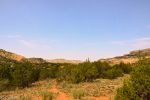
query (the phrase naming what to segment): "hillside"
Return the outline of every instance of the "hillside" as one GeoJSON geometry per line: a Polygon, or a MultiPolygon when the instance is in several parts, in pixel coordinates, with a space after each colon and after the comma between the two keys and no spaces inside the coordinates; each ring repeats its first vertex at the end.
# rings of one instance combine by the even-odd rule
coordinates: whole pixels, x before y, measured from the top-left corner
{"type": "MultiPolygon", "coordinates": [[[[13,61],[28,61],[32,63],[43,63],[47,62],[52,63],[67,63],[78,64],[83,62],[79,60],[73,60],[59,59],[45,60],[41,58],[26,58],[23,56],[10,52],[6,51],[2,49],[0,49],[0,59],[2,62],[2,59],[6,61],[8,60],[8,61],[12,60],[13,61]]],[[[138,50],[137,50],[129,52],[129,54],[126,54],[122,56],[118,56],[113,58],[101,59],[99,60],[101,61],[105,61],[113,64],[117,64],[121,62],[128,63],[135,63],[137,62],[139,57],[144,57],[149,58],[150,56],[150,48],[146,48],[148,49],[138,50]]]]}
{"type": "Polygon", "coordinates": [[[78,64],[83,62],[79,60],[72,60],[60,59],[53,59],[51,60],[47,60],[48,62],[53,63],[67,63],[78,64]]]}
{"type": "Polygon", "coordinates": [[[136,63],[138,61],[139,57],[144,57],[149,58],[150,56],[150,48],[146,48],[148,49],[136,50],[129,52],[129,54],[126,54],[122,56],[118,56],[113,58],[104,59],[100,59],[100,61],[105,61],[113,64],[117,64],[121,62],[128,63],[136,63]]]}
{"type": "Polygon", "coordinates": [[[23,56],[10,52],[6,51],[2,49],[0,49],[0,56],[4,58],[10,59],[11,60],[20,61],[26,57],[24,57],[23,56]]]}
{"type": "Polygon", "coordinates": [[[132,51],[128,54],[124,56],[127,56],[131,57],[144,56],[150,56],[150,48],[146,48],[148,49],[138,50],[132,51]]]}
{"type": "Polygon", "coordinates": [[[8,61],[12,60],[15,61],[28,61],[32,63],[43,63],[47,62],[52,63],[68,63],[77,64],[82,62],[79,60],[73,60],[59,59],[45,60],[42,58],[34,58],[36,57],[31,58],[27,58],[23,56],[10,52],[6,51],[7,50],[0,49],[0,60],[3,61],[1,60],[8,61]]]}
{"type": "Polygon", "coordinates": [[[28,61],[32,63],[45,63],[46,61],[44,59],[40,58],[26,58],[23,56],[19,55],[15,53],[10,52],[2,49],[0,49],[0,62],[8,62],[21,61],[28,61]]]}
{"type": "Polygon", "coordinates": [[[28,61],[32,63],[45,63],[47,61],[41,58],[27,58],[22,61],[28,61]]]}

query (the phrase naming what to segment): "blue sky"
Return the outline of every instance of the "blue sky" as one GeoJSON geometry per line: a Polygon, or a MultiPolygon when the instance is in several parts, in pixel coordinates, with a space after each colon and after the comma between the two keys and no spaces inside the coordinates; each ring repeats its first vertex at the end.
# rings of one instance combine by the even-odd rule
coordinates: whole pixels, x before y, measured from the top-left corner
{"type": "Polygon", "coordinates": [[[0,48],[4,49],[21,54],[27,57],[42,57],[48,59],[62,58],[71,59],[75,59],[84,60],[89,57],[92,60],[96,60],[102,58],[111,57],[125,54],[132,50],[146,48],[150,47],[150,0],[0,0],[0,48]]]}

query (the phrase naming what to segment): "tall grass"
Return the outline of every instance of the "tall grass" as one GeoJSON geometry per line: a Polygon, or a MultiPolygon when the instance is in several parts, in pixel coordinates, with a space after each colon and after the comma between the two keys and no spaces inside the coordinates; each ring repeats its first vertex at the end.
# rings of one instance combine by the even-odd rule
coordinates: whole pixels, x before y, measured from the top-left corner
{"type": "Polygon", "coordinates": [[[42,100],[53,100],[54,94],[50,92],[46,91],[43,91],[40,93],[42,97],[42,100]]]}
{"type": "Polygon", "coordinates": [[[88,94],[86,92],[84,89],[76,89],[78,90],[73,90],[72,92],[74,99],[80,99],[88,94]]]}

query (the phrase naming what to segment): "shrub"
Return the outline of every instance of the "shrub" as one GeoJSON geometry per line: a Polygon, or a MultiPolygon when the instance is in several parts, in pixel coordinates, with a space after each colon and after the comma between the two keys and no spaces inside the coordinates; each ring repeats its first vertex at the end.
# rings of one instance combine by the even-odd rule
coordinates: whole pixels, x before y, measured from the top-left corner
{"type": "Polygon", "coordinates": [[[98,71],[97,69],[96,66],[93,65],[93,64],[89,64],[89,66],[86,65],[84,67],[86,67],[86,71],[85,71],[85,81],[92,81],[97,78],[98,75],[98,71]],[[87,66],[87,67],[86,66],[87,66]]]}
{"type": "Polygon", "coordinates": [[[145,65],[147,64],[140,64],[138,65],[137,65],[135,69],[131,74],[131,78],[126,82],[124,82],[124,84],[122,88],[118,89],[117,93],[116,100],[150,100],[150,66],[149,64],[145,65]]]}
{"type": "Polygon", "coordinates": [[[11,69],[10,71],[10,66],[7,64],[0,66],[0,79],[11,79],[11,74],[10,73],[11,69]]]}
{"type": "Polygon", "coordinates": [[[120,64],[114,65],[115,68],[120,69],[122,70],[124,74],[128,74],[132,71],[133,67],[132,69],[131,64],[124,64],[122,61],[120,64]]]}
{"type": "Polygon", "coordinates": [[[92,63],[96,66],[98,73],[98,77],[100,78],[104,77],[104,72],[112,68],[111,67],[107,62],[96,61],[98,62],[96,62],[92,63]]]}
{"type": "Polygon", "coordinates": [[[50,78],[50,71],[49,70],[45,68],[46,69],[41,69],[39,77],[40,80],[48,78],[50,78]]]}
{"type": "Polygon", "coordinates": [[[88,62],[81,63],[77,65],[71,65],[63,66],[59,67],[57,77],[57,81],[66,81],[74,83],[78,83],[88,81],[92,81],[97,78],[105,78],[112,79],[123,76],[124,72],[126,74],[130,72],[132,68],[128,65],[121,63],[117,65],[111,66],[106,62],[100,62],[100,61],[92,63],[88,61],[88,62]]]}
{"type": "Polygon", "coordinates": [[[98,72],[96,68],[92,63],[88,62],[84,62],[84,63],[77,65],[73,67],[72,68],[70,72],[71,72],[69,78],[70,76],[70,81],[74,83],[77,83],[87,81],[92,81],[97,78],[98,74],[98,72]]]}
{"type": "Polygon", "coordinates": [[[73,95],[74,99],[80,99],[85,96],[86,96],[87,93],[86,92],[84,89],[78,89],[73,91],[73,95]]]}
{"type": "Polygon", "coordinates": [[[68,66],[60,66],[58,69],[57,77],[57,81],[71,81],[71,74],[72,68],[76,65],[70,65],[68,66]]]}
{"type": "Polygon", "coordinates": [[[42,100],[53,100],[53,93],[47,91],[43,91],[41,92],[42,100]]]}
{"type": "Polygon", "coordinates": [[[110,69],[104,72],[104,77],[103,78],[111,79],[115,79],[115,78],[123,76],[123,73],[121,69],[113,68],[111,69],[110,69]]]}
{"type": "Polygon", "coordinates": [[[78,83],[84,81],[85,80],[85,76],[83,74],[82,70],[80,70],[81,68],[80,69],[77,65],[76,67],[74,67],[71,71],[70,81],[74,83],[78,83]]]}
{"type": "Polygon", "coordinates": [[[30,96],[21,96],[17,99],[20,100],[32,100],[30,96]]]}
{"type": "Polygon", "coordinates": [[[16,64],[14,69],[12,73],[12,75],[13,81],[12,81],[14,85],[18,86],[19,87],[24,87],[22,88],[26,87],[30,86],[28,85],[32,83],[32,70],[30,64],[26,63],[21,63],[23,64],[16,64]]]}
{"type": "Polygon", "coordinates": [[[3,79],[1,80],[0,81],[0,92],[8,88],[9,84],[9,80],[7,79],[3,79]]]}
{"type": "Polygon", "coordinates": [[[31,76],[32,82],[38,81],[40,76],[40,69],[35,67],[36,66],[33,66],[32,71],[32,75],[31,76]]]}

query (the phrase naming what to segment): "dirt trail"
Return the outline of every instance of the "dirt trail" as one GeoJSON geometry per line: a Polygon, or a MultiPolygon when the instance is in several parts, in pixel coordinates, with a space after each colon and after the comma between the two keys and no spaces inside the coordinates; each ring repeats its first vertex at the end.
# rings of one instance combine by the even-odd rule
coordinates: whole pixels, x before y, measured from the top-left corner
{"type": "Polygon", "coordinates": [[[51,89],[50,88],[50,92],[52,92],[58,94],[56,98],[56,100],[69,100],[69,96],[64,92],[62,92],[59,88],[58,90],[57,83],[55,81],[51,89]]]}
{"type": "Polygon", "coordinates": [[[102,96],[94,98],[94,100],[110,100],[109,97],[105,96],[102,96]]]}
{"type": "MultiPolygon", "coordinates": [[[[50,90],[49,89],[50,92],[58,94],[56,97],[56,100],[72,100],[70,96],[68,96],[70,95],[66,93],[61,90],[57,87],[57,82],[55,81],[52,82],[53,84],[50,90]]],[[[110,97],[108,96],[102,96],[98,97],[92,97],[91,100],[110,100],[110,97]]]]}

